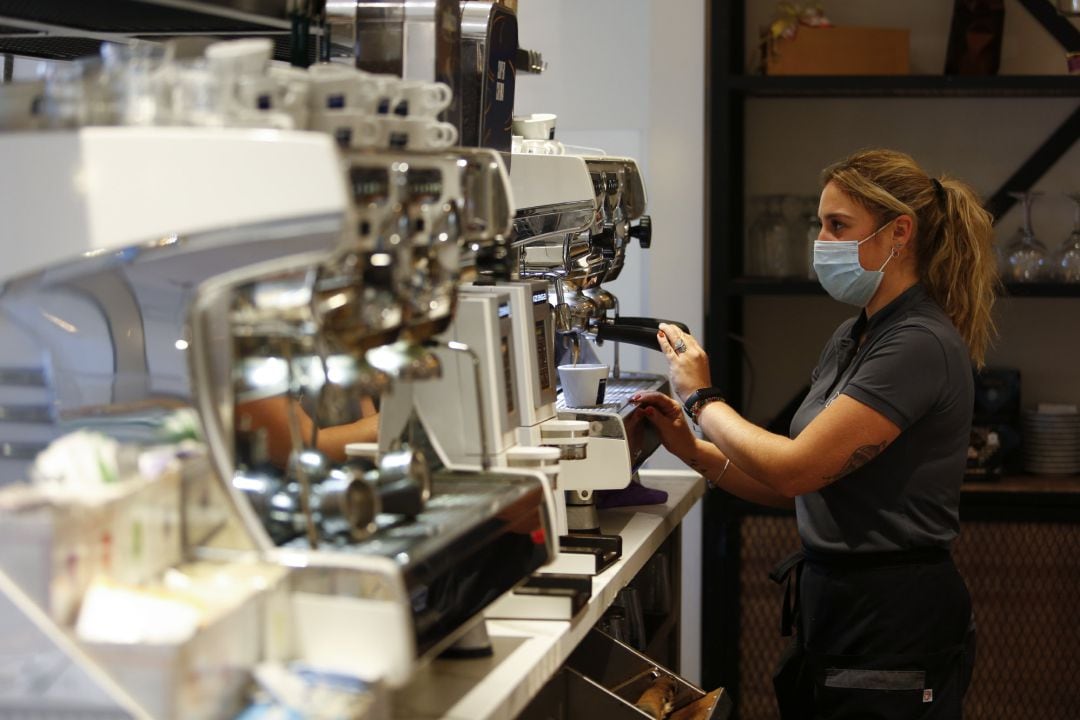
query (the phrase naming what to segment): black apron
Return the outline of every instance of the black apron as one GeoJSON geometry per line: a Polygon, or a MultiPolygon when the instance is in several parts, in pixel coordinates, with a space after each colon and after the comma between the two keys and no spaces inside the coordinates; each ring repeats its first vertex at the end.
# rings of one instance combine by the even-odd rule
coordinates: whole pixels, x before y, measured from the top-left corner
{"type": "Polygon", "coordinates": [[[770,577],[787,585],[782,616],[782,632],[788,636],[795,627],[796,633],[778,666],[773,679],[782,720],[960,720],[963,700],[974,664],[975,635],[970,596],[946,549],[930,548],[919,550],[859,555],[825,555],[804,551],[780,564],[770,577]]]}

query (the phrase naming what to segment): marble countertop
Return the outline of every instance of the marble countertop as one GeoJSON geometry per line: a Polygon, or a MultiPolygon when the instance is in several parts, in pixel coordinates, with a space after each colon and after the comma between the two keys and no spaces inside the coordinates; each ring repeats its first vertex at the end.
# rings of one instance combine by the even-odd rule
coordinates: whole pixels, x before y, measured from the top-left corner
{"type": "Polygon", "coordinates": [[[602,533],[622,535],[623,557],[611,567],[593,578],[593,594],[587,606],[570,621],[536,620],[487,620],[487,627],[494,651],[493,656],[477,659],[436,660],[419,670],[408,686],[393,695],[394,718],[414,720],[509,720],[517,716],[550,679],[614,600],[617,594],[638,572],[704,493],[704,482],[698,474],[687,471],[641,471],[643,485],[667,491],[668,498],[665,504],[607,509],[600,513],[602,533]]]}

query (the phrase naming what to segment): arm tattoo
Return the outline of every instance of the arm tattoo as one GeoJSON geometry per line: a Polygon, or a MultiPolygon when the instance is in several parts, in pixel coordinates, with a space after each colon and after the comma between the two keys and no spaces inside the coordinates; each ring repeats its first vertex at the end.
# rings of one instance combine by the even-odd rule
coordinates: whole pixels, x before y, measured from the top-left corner
{"type": "Polygon", "coordinates": [[[848,459],[844,466],[839,473],[823,478],[828,482],[832,482],[856,470],[872,460],[884,450],[887,444],[885,441],[878,445],[865,445],[856,449],[848,459]]]}

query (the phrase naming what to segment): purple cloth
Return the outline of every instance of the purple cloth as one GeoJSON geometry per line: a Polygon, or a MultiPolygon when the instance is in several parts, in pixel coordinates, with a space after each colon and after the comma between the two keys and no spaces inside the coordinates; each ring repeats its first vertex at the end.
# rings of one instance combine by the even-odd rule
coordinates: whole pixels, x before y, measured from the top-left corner
{"type": "Polygon", "coordinates": [[[598,490],[595,494],[596,509],[603,509],[616,507],[661,504],[666,502],[668,495],[666,491],[647,487],[634,480],[626,488],[618,490],[598,490]]]}

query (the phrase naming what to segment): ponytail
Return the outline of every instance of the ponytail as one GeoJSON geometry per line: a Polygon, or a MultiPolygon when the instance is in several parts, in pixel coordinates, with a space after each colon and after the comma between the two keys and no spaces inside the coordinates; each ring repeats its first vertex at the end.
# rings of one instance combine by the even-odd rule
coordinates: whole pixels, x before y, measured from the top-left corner
{"type": "Polygon", "coordinates": [[[930,295],[946,313],[968,346],[970,355],[976,366],[982,367],[988,347],[995,333],[992,310],[999,283],[993,244],[992,216],[982,208],[977,196],[967,184],[951,178],[932,179],[907,154],[886,150],[868,150],[859,152],[825,169],[822,174],[822,185],[833,181],[847,194],[883,219],[903,215],[912,217],[915,229],[915,250],[918,276],[930,295]]]}
{"type": "Polygon", "coordinates": [[[983,367],[986,352],[995,332],[991,311],[1000,285],[993,245],[992,215],[983,208],[971,188],[958,180],[943,178],[940,185],[943,189],[939,212],[928,211],[925,226],[929,232],[936,228],[935,238],[928,232],[921,237],[917,250],[919,275],[931,296],[942,307],[966,342],[973,360],[978,367],[983,367]]]}

